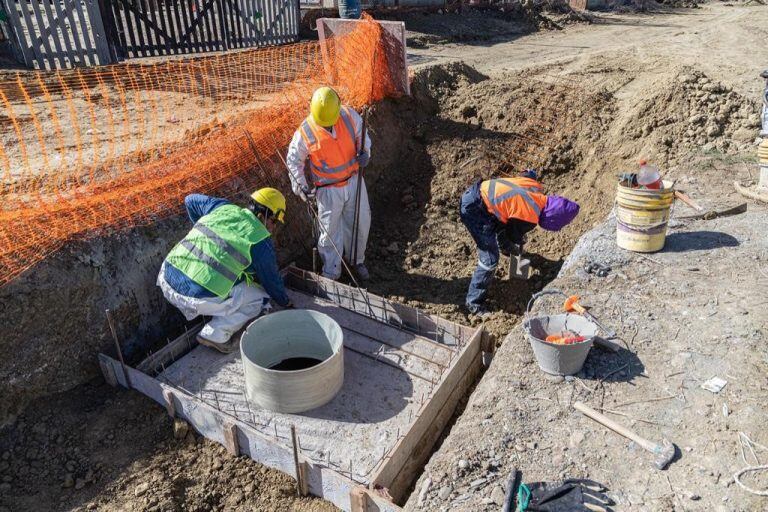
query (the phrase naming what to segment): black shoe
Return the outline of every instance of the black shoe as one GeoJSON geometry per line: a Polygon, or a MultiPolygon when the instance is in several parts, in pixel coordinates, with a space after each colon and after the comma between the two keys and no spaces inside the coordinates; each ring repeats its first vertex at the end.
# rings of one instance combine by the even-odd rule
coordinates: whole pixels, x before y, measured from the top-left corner
{"type": "Polygon", "coordinates": [[[239,349],[239,344],[240,336],[233,336],[227,342],[221,343],[214,342],[205,338],[198,334],[196,338],[199,344],[212,348],[220,352],[225,354],[229,354],[239,349]]]}

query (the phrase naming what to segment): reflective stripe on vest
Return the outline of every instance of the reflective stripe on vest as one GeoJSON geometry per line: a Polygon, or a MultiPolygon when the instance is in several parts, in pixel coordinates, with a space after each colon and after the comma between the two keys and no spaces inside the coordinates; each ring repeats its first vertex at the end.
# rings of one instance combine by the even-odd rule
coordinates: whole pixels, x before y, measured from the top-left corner
{"type": "Polygon", "coordinates": [[[180,271],[191,280],[220,297],[226,298],[235,284],[242,278],[250,280],[245,271],[251,264],[251,247],[270,236],[266,228],[255,216],[252,212],[234,205],[229,204],[220,206],[207,215],[201,217],[181,242],[174,247],[166,258],[166,262],[180,271]]]}
{"type": "Polygon", "coordinates": [[[336,139],[324,128],[319,126],[308,116],[302,123],[299,131],[309,151],[309,160],[313,183],[319,187],[339,185],[345,183],[358,169],[357,154],[359,150],[353,121],[348,107],[342,107],[340,114],[340,121],[334,125],[336,139]]]}
{"type": "Polygon", "coordinates": [[[499,220],[505,224],[510,218],[502,211],[509,201],[514,201],[517,197],[524,202],[530,209],[533,216],[526,215],[518,218],[521,220],[534,223],[538,223],[538,219],[540,215],[543,204],[540,205],[533,196],[534,193],[543,197],[545,205],[545,197],[541,192],[542,189],[540,184],[534,180],[527,178],[515,178],[511,179],[491,179],[481,185],[481,194],[488,209],[499,220]],[[496,189],[497,185],[507,186],[507,190],[498,195],[496,189]]]}

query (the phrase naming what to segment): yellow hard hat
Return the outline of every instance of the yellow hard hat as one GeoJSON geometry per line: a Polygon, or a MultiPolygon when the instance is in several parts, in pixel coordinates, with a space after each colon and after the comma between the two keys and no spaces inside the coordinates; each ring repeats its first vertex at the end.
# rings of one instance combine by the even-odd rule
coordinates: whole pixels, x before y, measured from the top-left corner
{"type": "Polygon", "coordinates": [[[254,201],[269,209],[279,222],[284,223],[284,218],[286,207],[286,201],[284,195],[277,189],[267,187],[256,190],[251,196],[254,201]]]}
{"type": "Polygon", "coordinates": [[[340,115],[341,106],[341,102],[339,97],[335,90],[329,87],[321,87],[314,91],[311,101],[310,109],[313,120],[319,125],[323,127],[331,127],[335,125],[340,115]]]}

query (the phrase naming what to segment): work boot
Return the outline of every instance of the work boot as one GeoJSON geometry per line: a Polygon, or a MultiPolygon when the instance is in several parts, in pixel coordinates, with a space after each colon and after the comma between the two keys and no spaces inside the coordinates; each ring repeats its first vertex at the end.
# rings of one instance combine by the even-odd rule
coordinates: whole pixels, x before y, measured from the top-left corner
{"type": "Polygon", "coordinates": [[[487,309],[483,306],[468,306],[469,311],[470,315],[480,318],[482,320],[488,319],[493,313],[487,309]]]}
{"type": "Polygon", "coordinates": [[[363,281],[367,281],[370,279],[370,275],[368,270],[366,266],[362,263],[355,265],[354,269],[358,277],[363,281]]]}
{"type": "Polygon", "coordinates": [[[239,335],[233,336],[226,342],[222,343],[218,343],[207,339],[198,334],[196,338],[199,344],[212,348],[220,352],[225,354],[229,354],[234,352],[239,349],[239,343],[240,337],[239,335]]]}

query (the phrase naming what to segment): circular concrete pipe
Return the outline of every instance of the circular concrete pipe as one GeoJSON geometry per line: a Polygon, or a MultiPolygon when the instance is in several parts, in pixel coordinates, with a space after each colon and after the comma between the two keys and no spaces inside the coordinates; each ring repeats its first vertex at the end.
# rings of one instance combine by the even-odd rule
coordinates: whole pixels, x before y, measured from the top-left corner
{"type": "Polygon", "coordinates": [[[283,413],[299,413],[322,406],[331,400],[339,391],[343,383],[344,364],[343,359],[343,333],[338,323],[327,315],[315,311],[295,309],[277,312],[258,319],[248,326],[241,339],[241,351],[244,368],[246,397],[253,406],[283,413]]]}

